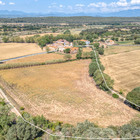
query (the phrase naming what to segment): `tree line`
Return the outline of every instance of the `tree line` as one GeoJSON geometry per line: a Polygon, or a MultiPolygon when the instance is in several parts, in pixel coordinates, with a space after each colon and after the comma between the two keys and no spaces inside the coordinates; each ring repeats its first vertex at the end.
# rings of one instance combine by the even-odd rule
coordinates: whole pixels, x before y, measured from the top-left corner
{"type": "MultiPolygon", "coordinates": [[[[122,126],[108,126],[107,128],[103,128],[95,124],[90,122],[87,119],[84,123],[79,123],[75,126],[68,124],[64,124],[63,122],[55,121],[50,121],[46,119],[42,116],[32,116],[28,113],[22,111],[22,116],[28,121],[41,128],[50,132],[50,133],[59,135],[64,136],[80,137],[95,138],[106,138],[110,139],[115,138],[126,138],[139,137],[140,135],[140,118],[133,120],[129,123],[122,126]]],[[[53,137],[46,134],[42,131],[30,125],[23,121],[20,117],[16,117],[15,113],[11,113],[11,108],[3,101],[5,100],[0,99],[0,139],[3,140],[41,140],[45,138],[56,140],[60,140],[62,138],[60,137],[53,137]]],[[[74,140],[73,138],[69,138],[69,140],[74,140]]],[[[67,140],[67,137],[62,139],[67,140]]]]}

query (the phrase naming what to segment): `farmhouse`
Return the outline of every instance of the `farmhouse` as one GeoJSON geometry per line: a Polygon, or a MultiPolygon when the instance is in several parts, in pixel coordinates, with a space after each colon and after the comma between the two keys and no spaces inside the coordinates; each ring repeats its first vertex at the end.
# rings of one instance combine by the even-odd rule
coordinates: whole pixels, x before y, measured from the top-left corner
{"type": "Polygon", "coordinates": [[[113,40],[109,39],[105,41],[106,45],[114,45],[115,43],[113,40]]]}
{"type": "Polygon", "coordinates": [[[90,41],[86,40],[79,40],[86,43],[86,45],[89,45],[90,43],[90,41]]]}
{"type": "Polygon", "coordinates": [[[73,54],[78,52],[78,47],[72,47],[71,50],[72,55],[73,54]]]}
{"type": "Polygon", "coordinates": [[[73,46],[73,44],[72,43],[67,41],[68,40],[60,39],[58,40],[54,42],[52,42],[54,43],[47,46],[53,51],[65,52],[63,51],[68,48],[72,48],[73,46]]]}

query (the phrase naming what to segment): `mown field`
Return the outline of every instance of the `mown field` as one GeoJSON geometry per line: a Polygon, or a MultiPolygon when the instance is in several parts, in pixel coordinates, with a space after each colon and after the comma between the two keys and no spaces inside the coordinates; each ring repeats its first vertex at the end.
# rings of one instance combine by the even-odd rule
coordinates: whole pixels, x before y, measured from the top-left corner
{"type": "MultiPolygon", "coordinates": [[[[19,63],[34,62],[44,62],[52,60],[64,59],[64,54],[55,53],[52,53],[48,54],[42,54],[33,56],[25,57],[27,58],[22,58],[14,60],[12,60],[5,62],[8,64],[15,63],[19,63]]],[[[73,59],[77,57],[76,56],[74,53],[72,56],[73,59]]]]}
{"type": "Polygon", "coordinates": [[[91,52],[92,50],[92,48],[86,47],[87,48],[83,48],[83,52],[91,52]]]}
{"type": "Polygon", "coordinates": [[[111,96],[97,88],[93,80],[88,73],[88,67],[91,60],[79,60],[81,61],[76,61],[60,64],[23,68],[18,69],[2,70],[0,72],[0,76],[8,82],[14,89],[16,91],[11,94],[12,98],[21,106],[25,107],[25,111],[27,111],[35,115],[44,115],[47,119],[63,121],[65,123],[75,124],[78,122],[82,122],[87,119],[101,126],[105,127],[110,125],[114,125],[116,126],[124,124],[128,122],[136,116],[137,112],[127,106],[118,100],[111,97],[111,96]]]}
{"type": "MultiPolygon", "coordinates": [[[[22,58],[14,60],[11,60],[6,62],[7,64],[12,63],[19,63],[34,62],[43,62],[47,61],[52,60],[64,59],[65,54],[61,53],[51,53],[49,54],[42,54],[33,56],[25,57],[27,58],[22,58]]],[[[93,50],[90,48],[83,48],[83,52],[89,52],[93,50]]],[[[76,58],[76,54],[71,54],[73,60],[74,59],[76,58]]]]}
{"type": "Polygon", "coordinates": [[[134,45],[131,46],[127,45],[129,46],[124,46],[118,45],[120,46],[107,46],[109,47],[105,49],[105,55],[109,55],[116,54],[120,53],[127,52],[135,50],[140,50],[140,45],[138,46],[136,45],[132,46],[134,45]]]}
{"type": "Polygon", "coordinates": [[[30,54],[43,52],[40,47],[36,44],[32,43],[0,43],[0,60],[5,59],[16,57],[30,54]]]}
{"type": "MultiPolygon", "coordinates": [[[[122,89],[125,95],[133,89],[140,86],[140,50],[135,50],[133,51],[120,53],[118,54],[110,55],[102,57],[101,60],[103,64],[105,67],[105,73],[107,73],[113,79],[115,83],[114,84],[114,88],[119,91],[122,89]]],[[[132,48],[128,49],[131,50],[132,48]]],[[[118,51],[120,51],[119,49],[118,51]]]]}
{"type": "Polygon", "coordinates": [[[42,33],[38,34],[34,34],[30,35],[25,35],[19,36],[24,39],[27,37],[33,37],[34,35],[38,35],[42,36],[47,35],[51,35],[56,36],[60,34],[61,33],[42,33]]]}

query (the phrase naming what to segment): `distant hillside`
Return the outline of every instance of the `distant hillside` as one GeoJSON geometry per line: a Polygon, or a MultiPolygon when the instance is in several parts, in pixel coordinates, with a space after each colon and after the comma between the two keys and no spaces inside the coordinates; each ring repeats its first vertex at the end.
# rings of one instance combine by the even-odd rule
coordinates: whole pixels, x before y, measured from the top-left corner
{"type": "Polygon", "coordinates": [[[66,23],[72,25],[78,24],[78,25],[82,24],[81,25],[85,24],[92,25],[115,25],[126,24],[134,22],[140,22],[140,17],[97,17],[81,16],[75,16],[71,17],[32,17],[16,18],[0,18],[0,23],[44,23],[53,25],[57,25],[62,23],[66,23]]]}
{"type": "Polygon", "coordinates": [[[86,16],[101,17],[140,17],[140,9],[135,9],[137,10],[126,10],[118,12],[110,13],[75,13],[71,14],[61,13],[27,13],[19,11],[12,11],[4,10],[0,10],[0,18],[9,18],[24,17],[47,17],[51,16],[60,17],[78,16],[86,16]]]}

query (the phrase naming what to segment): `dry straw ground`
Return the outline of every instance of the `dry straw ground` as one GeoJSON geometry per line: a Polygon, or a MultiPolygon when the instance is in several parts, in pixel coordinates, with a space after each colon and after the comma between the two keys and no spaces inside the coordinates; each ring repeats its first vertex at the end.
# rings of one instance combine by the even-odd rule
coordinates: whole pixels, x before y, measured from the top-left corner
{"type": "Polygon", "coordinates": [[[88,67],[91,60],[82,60],[78,61],[70,62],[67,63],[50,65],[16,69],[6,70],[0,71],[0,76],[1,76],[16,89],[16,93],[11,95],[16,101],[19,105],[25,107],[27,111],[35,115],[44,115],[47,119],[63,121],[65,123],[75,124],[78,122],[82,122],[87,119],[101,126],[117,125],[121,125],[127,123],[136,116],[137,112],[127,106],[118,100],[113,98],[105,92],[98,89],[97,88],[92,78],[89,77],[88,72],[88,67]]]}
{"type": "MultiPolygon", "coordinates": [[[[11,63],[9,64],[14,63],[19,63],[34,62],[44,62],[52,60],[55,60],[64,59],[65,54],[53,53],[49,53],[51,54],[42,54],[33,56],[25,57],[27,58],[22,58],[14,60],[7,61],[6,63],[8,64],[11,63]]],[[[76,58],[76,54],[73,54],[71,55],[74,60],[76,58]]]]}
{"type": "Polygon", "coordinates": [[[36,35],[44,36],[47,35],[51,35],[56,36],[60,34],[61,33],[42,33],[38,34],[34,34],[30,35],[25,35],[19,36],[24,39],[27,37],[32,37],[36,35]]]}
{"type": "Polygon", "coordinates": [[[135,50],[135,51],[120,53],[121,54],[116,54],[102,57],[101,60],[103,64],[105,67],[105,73],[106,73],[111,76],[111,78],[115,80],[114,88],[119,91],[122,90],[124,91],[125,95],[130,91],[135,88],[140,86],[140,50],[135,50]]]}
{"type": "Polygon", "coordinates": [[[107,46],[109,47],[105,49],[105,55],[109,55],[116,54],[120,53],[127,52],[135,50],[140,50],[140,45],[138,46],[123,46],[119,45],[121,46],[107,46]]]}
{"type": "Polygon", "coordinates": [[[11,57],[16,57],[20,56],[25,55],[36,53],[38,53],[42,52],[41,48],[36,44],[30,43],[0,43],[0,60],[4,59],[13,58],[11,57]]]}

